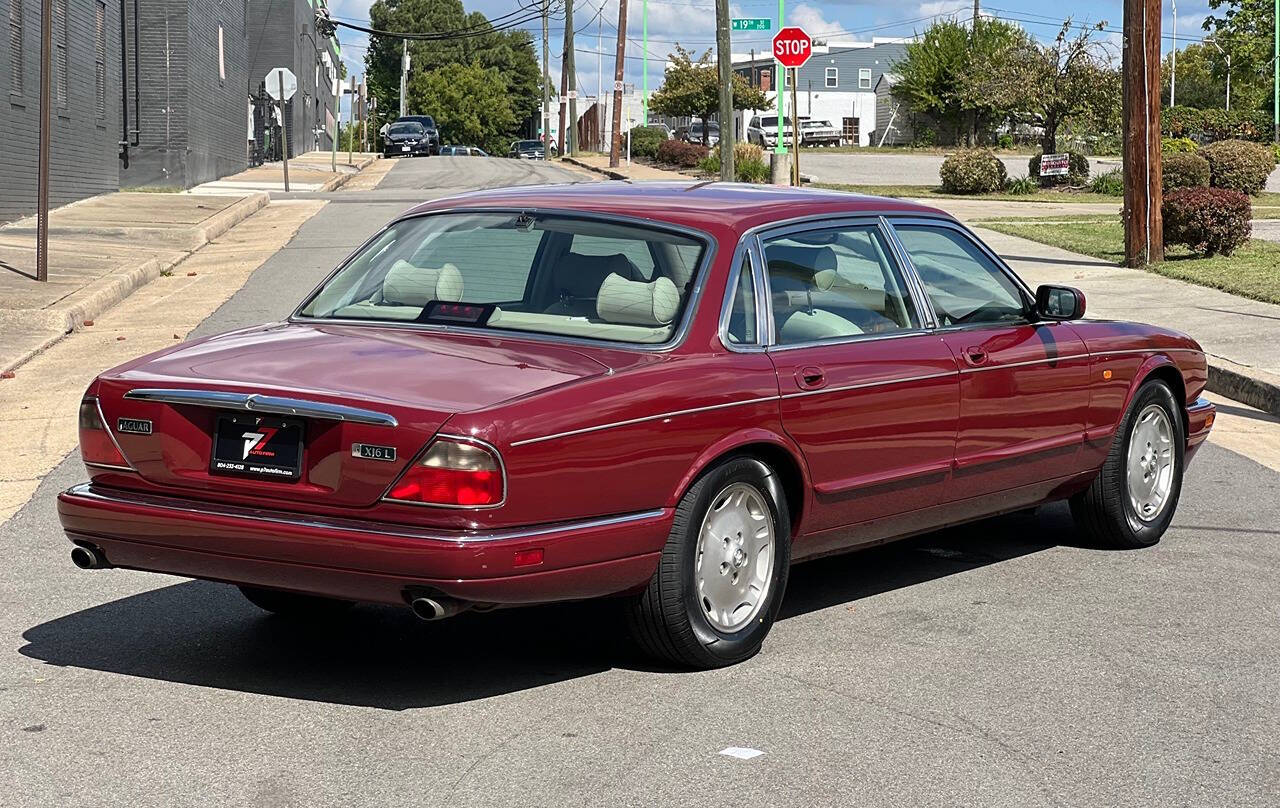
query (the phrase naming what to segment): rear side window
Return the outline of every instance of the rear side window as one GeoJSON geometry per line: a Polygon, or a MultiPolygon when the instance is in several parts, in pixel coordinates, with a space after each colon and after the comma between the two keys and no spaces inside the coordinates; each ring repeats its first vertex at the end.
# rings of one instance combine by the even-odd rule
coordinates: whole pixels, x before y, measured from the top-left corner
{"type": "Polygon", "coordinates": [[[775,331],[774,338],[778,344],[799,344],[869,334],[877,334],[919,327],[920,321],[902,275],[893,259],[882,233],[876,225],[852,225],[802,232],[771,238],[764,242],[775,331]]]}
{"type": "Polygon", "coordinates": [[[733,298],[730,308],[729,320],[726,331],[729,342],[735,345],[752,345],[757,343],[757,310],[754,280],[754,273],[749,255],[744,255],[743,261],[736,286],[732,292],[733,298]]]}

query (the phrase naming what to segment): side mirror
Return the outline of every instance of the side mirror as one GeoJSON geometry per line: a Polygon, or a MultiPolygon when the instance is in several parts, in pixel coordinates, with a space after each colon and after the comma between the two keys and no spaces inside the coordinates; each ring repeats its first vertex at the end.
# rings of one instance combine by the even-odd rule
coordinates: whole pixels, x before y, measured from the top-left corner
{"type": "Polygon", "coordinates": [[[1084,316],[1086,304],[1084,293],[1073,287],[1050,285],[1042,285],[1037,288],[1035,310],[1037,317],[1044,320],[1059,321],[1079,319],[1084,316]]]}

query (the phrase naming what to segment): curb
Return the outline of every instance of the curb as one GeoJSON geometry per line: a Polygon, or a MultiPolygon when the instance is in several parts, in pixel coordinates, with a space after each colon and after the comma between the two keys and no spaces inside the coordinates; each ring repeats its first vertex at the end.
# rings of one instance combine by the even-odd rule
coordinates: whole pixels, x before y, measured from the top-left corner
{"type": "Polygon", "coordinates": [[[631,178],[620,172],[612,169],[596,167],[572,157],[561,157],[560,160],[582,168],[595,173],[617,180],[628,180],[631,178]]]}
{"type": "MultiPolygon", "coordinates": [[[[193,228],[186,242],[195,245],[175,260],[149,258],[135,265],[110,272],[67,296],[59,305],[27,313],[35,317],[43,318],[50,333],[49,337],[22,350],[17,358],[0,368],[0,372],[15,369],[83,325],[83,321],[94,319],[129,296],[134,291],[183,261],[191,254],[268,204],[271,198],[264,192],[257,192],[238,201],[206,220],[206,224],[193,228]]],[[[151,232],[149,228],[121,228],[134,239],[151,232]]]]}
{"type": "Polygon", "coordinates": [[[1208,390],[1223,396],[1280,417],[1280,376],[1225,360],[1218,357],[1208,357],[1208,390]]]}

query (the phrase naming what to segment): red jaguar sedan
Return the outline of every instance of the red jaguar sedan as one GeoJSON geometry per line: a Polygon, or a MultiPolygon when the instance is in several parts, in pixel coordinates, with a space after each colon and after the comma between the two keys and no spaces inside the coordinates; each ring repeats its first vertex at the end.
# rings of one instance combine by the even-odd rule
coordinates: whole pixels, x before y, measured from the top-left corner
{"type": "Polygon", "coordinates": [[[1186,465],[1209,432],[1215,409],[1204,398],[1206,357],[1189,336],[1142,324],[1083,319],[1085,296],[1065,286],[1028,287],[973,234],[946,213],[900,200],[732,184],[602,184],[493,190],[431,202],[401,215],[359,248],[285,320],[178,345],[100,374],[79,407],[81,450],[90,480],[59,495],[59,515],[79,567],[147,570],[233,583],[264,610],[318,618],[355,601],[407,605],[423,619],[439,619],[466,610],[611,596],[625,598],[633,635],[645,650],[687,667],[737,663],[758,651],[779,610],[791,563],[1067,498],[1080,530],[1100,545],[1137,549],[1157,542],[1173,518],[1186,465]]]}

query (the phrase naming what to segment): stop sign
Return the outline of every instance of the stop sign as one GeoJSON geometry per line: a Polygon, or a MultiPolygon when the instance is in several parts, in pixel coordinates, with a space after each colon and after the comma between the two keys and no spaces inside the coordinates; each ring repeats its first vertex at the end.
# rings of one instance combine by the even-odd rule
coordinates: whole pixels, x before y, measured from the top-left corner
{"type": "Polygon", "coordinates": [[[803,66],[808,60],[812,53],[812,41],[810,37],[801,27],[784,27],[777,32],[772,41],[774,58],[785,67],[796,68],[803,66]]]}

